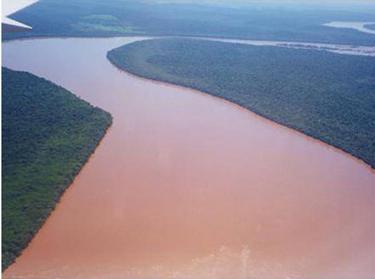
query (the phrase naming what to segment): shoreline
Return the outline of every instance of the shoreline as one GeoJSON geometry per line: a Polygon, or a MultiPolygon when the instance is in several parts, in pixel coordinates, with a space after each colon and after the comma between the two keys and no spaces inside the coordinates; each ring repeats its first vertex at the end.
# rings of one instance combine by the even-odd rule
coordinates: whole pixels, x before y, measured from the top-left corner
{"type": "MultiPolygon", "coordinates": [[[[195,34],[188,35],[180,34],[157,33],[153,34],[140,33],[136,33],[122,34],[118,34],[114,35],[112,34],[94,35],[72,34],[57,34],[59,35],[43,34],[35,35],[18,37],[10,38],[6,39],[2,38],[2,42],[11,41],[22,39],[43,38],[97,38],[95,39],[104,38],[127,37],[170,37],[193,38],[199,38],[224,39],[233,40],[256,41],[264,41],[281,42],[279,43],[286,42],[302,43],[311,44],[317,44],[340,45],[345,45],[371,47],[375,47],[375,45],[371,44],[361,45],[354,45],[350,43],[337,43],[330,41],[317,40],[315,41],[307,41],[299,39],[294,40],[276,39],[262,39],[255,37],[231,36],[227,36],[219,34],[218,35],[200,34],[193,35],[195,34]]],[[[329,23],[322,23],[321,26],[325,26],[329,23]]],[[[366,22],[367,24],[372,22],[366,22]]]]}
{"type": "MultiPolygon", "coordinates": [[[[87,103],[94,108],[97,108],[109,115],[110,122],[104,129],[102,133],[95,144],[92,149],[79,167],[78,171],[74,174],[73,172],[73,177],[70,182],[63,186],[63,190],[59,193],[57,195],[56,199],[53,200],[54,203],[49,212],[44,216],[40,218],[40,226],[30,235],[32,235],[30,239],[11,263],[4,268],[2,268],[2,274],[11,266],[15,263],[17,259],[21,256],[24,250],[28,247],[35,237],[44,226],[46,222],[50,219],[50,217],[56,209],[56,207],[60,204],[61,200],[65,194],[70,188],[74,183],[77,178],[81,173],[87,164],[92,158],[95,154],[97,150],[103,142],[106,136],[110,131],[113,125],[114,120],[112,114],[99,107],[93,105],[87,101],[81,98],[73,92],[58,84],[46,78],[30,72],[28,71],[19,71],[15,70],[15,71],[19,72],[26,73],[36,76],[38,78],[54,84],[54,85],[67,91],[72,94],[77,98],[87,103]]],[[[14,69],[10,68],[3,65],[1,67],[12,70],[14,69]]]]}
{"type": "Polygon", "coordinates": [[[354,55],[375,57],[375,45],[361,45],[341,44],[318,42],[295,41],[275,40],[246,39],[238,37],[230,37],[216,36],[218,37],[202,36],[166,35],[130,35],[108,36],[60,36],[62,35],[56,36],[47,35],[45,36],[35,36],[6,39],[2,39],[2,43],[8,43],[14,41],[39,40],[50,39],[102,39],[125,38],[140,38],[140,40],[155,39],[164,39],[179,38],[201,40],[216,41],[225,43],[250,45],[259,46],[267,46],[284,48],[301,49],[316,51],[325,51],[342,55],[354,55]]]}
{"type": "Polygon", "coordinates": [[[355,30],[362,33],[373,35],[375,35],[375,30],[368,28],[365,26],[375,24],[375,22],[371,22],[353,21],[330,21],[332,22],[324,23],[323,26],[340,29],[348,29],[355,30]]]}
{"type": "Polygon", "coordinates": [[[50,219],[51,215],[56,211],[58,207],[62,202],[67,191],[71,190],[71,187],[76,181],[79,177],[86,166],[93,158],[94,157],[97,150],[102,144],[105,139],[105,138],[110,131],[113,125],[113,120],[110,125],[105,130],[103,135],[100,140],[99,140],[92,153],[90,154],[85,162],[74,177],[70,184],[66,186],[57,199],[53,207],[49,213],[42,222],[40,226],[36,231],[29,242],[27,244],[22,250],[19,255],[15,258],[13,262],[9,264],[6,268],[1,271],[2,276],[3,278],[5,272],[13,265],[16,263],[18,258],[22,256],[23,252],[29,247],[42,228],[47,224],[50,219]]]}
{"type": "MultiPolygon", "coordinates": [[[[255,115],[280,126],[299,133],[308,138],[317,141],[326,145],[334,150],[348,155],[367,167],[375,174],[375,165],[374,167],[369,164],[365,161],[342,149],[334,145],[329,144],[311,135],[306,134],[303,132],[290,126],[284,125],[272,119],[257,113],[229,100],[219,97],[192,87],[187,87],[182,85],[160,80],[153,79],[133,73],[124,69],[122,69],[113,62],[107,56],[106,59],[118,70],[147,81],[155,82],[177,87],[191,90],[196,93],[208,95],[212,97],[218,98],[222,100],[238,107],[254,114],[255,115]]],[[[45,37],[40,37],[21,38],[3,41],[3,43],[10,43],[13,41],[41,40],[56,39],[97,39],[132,38],[138,41],[150,40],[160,38],[172,38],[170,37],[162,37],[154,36],[156,37],[142,36],[122,36],[100,37],[51,37],[47,36],[45,37]]],[[[215,40],[215,38],[209,38],[199,38],[197,39],[215,40]]],[[[235,44],[239,42],[229,42],[230,41],[223,43],[235,44]]],[[[341,55],[347,55],[345,54],[335,53],[341,55]]],[[[194,36],[189,38],[194,39],[194,36]]],[[[245,44],[240,42],[238,44],[245,44]]],[[[278,47],[284,47],[282,46],[275,46],[278,47]]],[[[107,55],[110,50],[108,50],[107,55]]]]}
{"type": "Polygon", "coordinates": [[[117,65],[107,57],[107,60],[117,69],[122,72],[143,80],[163,84],[169,86],[186,89],[196,94],[202,94],[207,95],[211,97],[228,103],[235,106],[238,109],[244,110],[250,113],[255,116],[260,120],[268,122],[268,124],[275,125],[282,128],[301,136],[310,141],[316,142],[323,145],[327,148],[333,151],[346,156],[349,158],[353,159],[368,169],[371,173],[375,174],[375,166],[371,166],[370,164],[365,161],[346,151],[334,145],[327,143],[316,137],[307,134],[297,129],[287,125],[282,124],[277,121],[257,113],[238,104],[226,99],[222,97],[216,96],[208,92],[203,91],[193,87],[189,87],[175,83],[149,78],[145,76],[139,75],[122,68],[117,65]]]}
{"type": "MultiPolygon", "coordinates": [[[[257,121],[257,119],[270,128],[266,128],[270,130],[275,130],[287,134],[291,137],[298,134],[293,134],[296,132],[305,138],[300,138],[300,140],[306,142],[305,144],[310,145],[309,142],[313,143],[315,141],[319,141],[320,145],[316,147],[322,146],[328,154],[332,149],[334,151],[333,156],[342,161],[346,160],[345,157],[355,159],[357,160],[349,160],[348,163],[362,171],[359,172],[367,172],[367,169],[362,168],[363,164],[370,169],[370,173],[367,173],[370,177],[372,180],[372,176],[375,172],[371,168],[371,167],[362,161],[348,153],[341,150],[333,146],[309,136],[299,131],[294,129],[278,123],[262,116],[237,104],[223,98],[218,97],[210,94],[206,92],[195,89],[171,83],[165,82],[158,80],[149,79],[132,73],[122,69],[120,69],[116,66],[109,60],[105,58],[106,52],[103,52],[103,55],[100,55],[105,62],[105,69],[108,70],[111,68],[114,70],[109,72],[113,74],[117,71],[120,73],[118,79],[119,80],[121,79],[120,74],[123,76],[129,76],[136,78],[133,83],[138,85],[137,80],[144,80],[145,84],[143,85],[152,84],[158,84],[163,85],[165,91],[169,92],[170,91],[180,91],[180,92],[188,95],[191,93],[198,94],[204,98],[208,97],[211,98],[216,98],[211,100],[216,102],[220,105],[221,104],[226,108],[228,104],[228,110],[234,110],[238,112],[236,113],[243,114],[246,109],[246,114],[250,121],[250,116],[257,121]],[[167,88],[177,88],[180,90],[170,90],[167,88]],[[277,129],[280,127],[282,130],[277,129]],[[307,143],[305,140],[309,140],[307,143]],[[340,155],[334,155],[335,153],[340,155]]],[[[41,237],[45,241],[49,238],[46,238],[46,230],[47,232],[47,236],[52,237],[52,243],[60,238],[53,236],[53,232],[59,232],[53,230],[58,228],[59,221],[69,220],[66,217],[71,213],[72,205],[69,201],[71,201],[72,197],[75,195],[73,202],[79,200],[80,205],[85,203],[85,197],[81,196],[77,198],[77,191],[81,186],[81,190],[83,185],[84,183],[86,187],[85,191],[89,188],[87,185],[91,187],[94,186],[88,183],[93,181],[87,179],[90,175],[90,174],[95,176],[95,168],[93,168],[93,164],[94,165],[98,166],[97,162],[101,160],[101,163],[103,163],[103,152],[106,153],[108,146],[113,146],[111,141],[104,142],[104,138],[110,140],[110,138],[114,139],[114,136],[119,130],[119,122],[121,123],[122,119],[115,113],[110,110],[106,109],[106,111],[110,111],[113,115],[113,123],[108,129],[102,139],[95,149],[94,151],[74,179],[73,182],[77,184],[75,188],[72,184],[68,187],[64,193],[60,198],[54,209],[48,217],[45,222],[41,228],[43,230],[41,237]],[[71,205],[68,208],[68,215],[66,215],[67,209],[66,204],[71,205]],[[104,148],[100,149],[98,148],[104,145],[104,148]],[[61,212],[65,210],[65,213],[61,212]],[[113,132],[116,130],[117,132],[113,132]],[[56,219],[58,220],[56,223],[56,219]]],[[[31,250],[40,249],[41,243],[40,237],[33,238],[33,240],[28,245],[32,244],[31,250]]],[[[105,197],[105,190],[101,187],[97,189],[98,197],[102,198],[103,194],[105,197]]],[[[117,192],[120,188],[114,188],[112,189],[112,194],[118,195],[121,193],[117,192]],[[115,193],[113,190],[117,190],[115,193]]],[[[131,194],[133,193],[131,190],[132,187],[126,187],[126,191],[128,191],[123,193],[131,194]]],[[[92,211],[87,211],[87,213],[94,215],[93,220],[99,216],[92,213],[92,211]]],[[[18,263],[21,263],[21,271],[22,269],[22,263],[25,263],[25,257],[18,263]]],[[[137,154],[133,154],[133,159],[137,158],[140,156],[137,154]]],[[[138,107],[138,114],[142,113],[139,109],[145,108],[144,107],[138,107]]],[[[142,190],[142,185],[141,188],[136,190],[134,193],[137,193],[142,190]]],[[[30,253],[26,253],[26,259],[30,257],[30,253]]],[[[140,217],[137,215],[130,215],[130,217],[140,217]]],[[[129,155],[128,153],[127,156],[130,161],[132,157],[128,157],[129,155]]],[[[120,168],[116,170],[117,174],[119,170],[123,170],[120,168]]],[[[124,174],[124,178],[131,179],[125,175],[124,174]]],[[[87,199],[90,201],[95,201],[95,199],[87,199]]],[[[207,102],[213,103],[207,98],[207,102]]],[[[76,92],[71,88],[68,89],[73,91],[71,92],[76,92]]],[[[84,100],[88,100],[87,98],[81,97],[84,100]]],[[[308,160],[309,157],[305,155],[305,158],[308,160]]],[[[5,278],[12,278],[12,276],[4,277],[5,278]]],[[[107,215],[103,214],[103,217],[107,217],[107,215]]],[[[65,277],[61,274],[61,279],[65,277]]],[[[80,194],[85,193],[81,191],[79,192],[80,194]]],[[[57,254],[58,256],[59,251],[55,251],[57,254]]],[[[139,92],[142,92],[142,88],[141,88],[139,92]]],[[[135,184],[139,186],[143,184],[135,184]]],[[[116,148],[117,152],[120,151],[116,148]]],[[[109,156],[104,159],[110,158],[109,156]]],[[[125,80],[129,80],[126,77],[125,80]]],[[[136,90],[134,93],[138,93],[136,90]]],[[[107,176],[108,178],[113,176],[107,176]]],[[[114,183],[108,183],[109,185],[114,183]]],[[[76,224],[73,221],[72,224],[76,224]]],[[[80,247],[79,243],[77,247],[80,247]]],[[[112,171],[110,174],[113,175],[112,171]]],[[[131,218],[130,221],[128,220],[131,224],[131,218]]],[[[141,85],[144,83],[142,81],[141,85]]],[[[154,85],[150,87],[155,87],[154,85]]],[[[158,93],[163,93],[162,91],[158,93]]],[[[193,99],[198,97],[193,97],[193,99]]],[[[98,107],[103,107],[102,105],[98,107]]],[[[293,146],[292,144],[288,146],[293,146]]],[[[131,168],[130,170],[135,170],[131,168]]],[[[117,187],[121,186],[119,184],[117,187]]],[[[131,186],[130,184],[126,186],[131,186]]],[[[74,220],[74,215],[72,216],[74,220]]],[[[287,161],[284,162],[287,164],[287,161]]],[[[123,201],[120,203],[123,204],[123,201]]],[[[99,233],[100,231],[95,232],[99,233]]],[[[79,94],[79,90],[77,93],[79,94]]],[[[155,162],[151,163],[154,164],[155,162]]],[[[61,82],[58,83],[61,84],[61,82]]],[[[355,185],[355,183],[352,184],[355,185]]],[[[85,210],[82,211],[85,212],[85,210]]],[[[43,243],[42,247],[43,249],[43,243]]]]}

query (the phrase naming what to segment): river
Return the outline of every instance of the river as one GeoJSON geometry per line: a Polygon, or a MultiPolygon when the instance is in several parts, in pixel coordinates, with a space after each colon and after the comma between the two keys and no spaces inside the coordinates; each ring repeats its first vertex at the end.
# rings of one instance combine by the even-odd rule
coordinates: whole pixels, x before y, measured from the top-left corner
{"type": "Polygon", "coordinates": [[[358,22],[340,21],[334,21],[322,25],[326,26],[336,28],[353,29],[360,32],[371,34],[375,35],[375,30],[373,30],[369,28],[366,27],[366,25],[375,24],[374,22],[358,22]]]}
{"type": "Polygon", "coordinates": [[[260,117],[234,104],[193,90],[139,78],[118,70],[106,58],[106,52],[111,49],[140,39],[136,38],[73,39],[42,39],[15,41],[3,44],[3,65],[18,70],[25,70],[46,78],[70,90],[85,100],[110,112],[114,118],[114,123],[98,148],[63,197],[55,210],[24,252],[3,274],[4,278],[117,279],[175,278],[198,279],[292,278],[305,279],[370,279],[375,277],[375,173],[365,164],[338,150],[260,117]]]}

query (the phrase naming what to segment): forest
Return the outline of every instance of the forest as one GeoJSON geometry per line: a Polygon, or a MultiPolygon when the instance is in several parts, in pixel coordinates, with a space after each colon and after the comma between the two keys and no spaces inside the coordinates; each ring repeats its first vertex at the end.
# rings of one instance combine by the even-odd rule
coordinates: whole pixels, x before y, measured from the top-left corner
{"type": "Polygon", "coordinates": [[[295,129],[347,152],[359,158],[375,168],[375,58],[369,57],[336,54],[324,51],[281,48],[277,47],[255,46],[189,39],[154,39],[140,41],[111,50],[107,54],[108,59],[119,68],[142,77],[171,83],[200,90],[209,94],[223,98],[240,105],[258,114],[288,127],[295,129]]]}
{"type": "Polygon", "coordinates": [[[26,72],[19,72],[2,67],[2,172],[2,270],[10,265],[26,246],[44,222],[53,209],[63,193],[71,183],[95,149],[111,124],[113,119],[110,114],[80,99],[63,88],[43,79],[26,72]]]}
{"type": "Polygon", "coordinates": [[[213,1],[182,1],[164,1],[150,0],[146,1],[130,0],[110,0],[106,1],[94,0],[43,0],[12,15],[11,18],[18,20],[33,27],[33,29],[25,32],[16,32],[4,34],[3,39],[7,40],[28,37],[64,36],[95,37],[135,35],[170,36],[202,36],[246,39],[306,42],[335,43],[355,45],[375,45],[375,37],[355,30],[326,27],[322,24],[332,21],[375,21],[375,6],[348,6],[341,4],[333,8],[328,5],[306,5],[291,4],[272,4],[261,1],[253,1],[249,4],[239,4],[215,5],[213,1]]]}

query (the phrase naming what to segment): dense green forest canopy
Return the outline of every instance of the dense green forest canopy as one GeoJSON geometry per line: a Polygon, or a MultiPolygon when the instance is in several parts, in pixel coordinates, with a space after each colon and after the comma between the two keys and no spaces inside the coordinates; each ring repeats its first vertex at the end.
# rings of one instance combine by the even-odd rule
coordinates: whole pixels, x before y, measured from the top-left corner
{"type": "Polygon", "coordinates": [[[375,58],[367,57],[335,54],[324,51],[291,49],[275,47],[255,46],[189,39],[157,39],[137,42],[111,50],[107,55],[110,61],[120,68],[140,76],[194,88],[236,103],[265,117],[314,137],[348,152],[375,167],[375,58]]]}
{"type": "Polygon", "coordinates": [[[268,4],[261,1],[256,1],[246,5],[233,4],[229,5],[214,5],[215,1],[171,1],[110,0],[106,1],[96,0],[42,0],[31,6],[18,12],[10,17],[34,27],[31,31],[4,34],[4,39],[41,36],[105,36],[138,35],[203,36],[265,40],[278,40],[335,43],[359,45],[375,45],[375,36],[348,29],[331,28],[321,25],[331,21],[375,21],[375,4],[370,7],[364,6],[353,7],[339,4],[333,7],[328,5],[317,6],[309,5],[289,4],[268,4]]]}
{"type": "Polygon", "coordinates": [[[112,122],[111,116],[106,112],[87,103],[66,90],[46,80],[25,72],[17,72],[2,67],[2,171],[2,269],[6,268],[18,256],[41,226],[66,188],[70,185],[76,175],[94,150],[112,122]]]}

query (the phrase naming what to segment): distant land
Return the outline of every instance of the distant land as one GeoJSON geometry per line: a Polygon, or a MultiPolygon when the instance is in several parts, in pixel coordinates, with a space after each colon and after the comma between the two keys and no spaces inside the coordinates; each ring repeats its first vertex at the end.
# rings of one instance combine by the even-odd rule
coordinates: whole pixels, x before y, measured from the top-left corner
{"type": "Polygon", "coordinates": [[[117,48],[108,52],[107,56],[112,63],[121,69],[142,77],[163,81],[200,90],[236,103],[260,115],[286,126],[290,127],[345,151],[359,158],[375,168],[375,58],[354,56],[307,50],[260,46],[251,46],[209,41],[185,39],[157,39],[137,42],[117,48]]]}
{"type": "Polygon", "coordinates": [[[375,30],[375,24],[368,24],[364,26],[367,28],[373,30],[375,30]]]}
{"type": "Polygon", "coordinates": [[[26,246],[42,225],[65,190],[70,184],[94,151],[101,139],[112,122],[112,118],[110,114],[85,102],[66,90],[46,80],[26,72],[20,72],[2,68],[2,145],[2,167],[3,171],[2,184],[2,270],[10,265],[26,246]]]}
{"type": "Polygon", "coordinates": [[[104,1],[96,0],[84,1],[68,0],[64,1],[56,0],[43,0],[10,16],[13,20],[17,20],[33,27],[31,31],[4,34],[3,39],[7,40],[19,38],[60,36],[65,37],[99,37],[140,35],[155,36],[185,36],[218,37],[245,39],[325,43],[330,43],[369,46],[375,46],[375,35],[361,33],[355,30],[331,28],[322,24],[333,21],[360,21],[371,22],[375,21],[375,9],[364,7],[337,5],[335,9],[326,5],[301,5],[297,3],[291,3],[283,5],[277,5],[260,1],[244,5],[236,5],[228,1],[214,2],[210,1],[198,2],[187,1],[183,2],[173,1],[138,1],[128,0],[118,1],[114,0],[104,1]]]}
{"type": "Polygon", "coordinates": [[[331,21],[333,22],[325,23],[324,26],[335,28],[339,28],[348,30],[352,30],[350,29],[364,33],[369,33],[367,34],[375,35],[375,30],[370,29],[372,28],[367,28],[367,26],[370,26],[374,23],[370,22],[366,22],[360,21],[361,22],[343,21],[331,21]]]}

